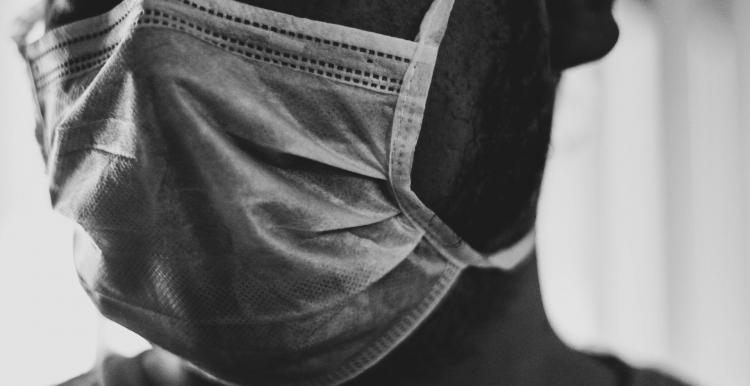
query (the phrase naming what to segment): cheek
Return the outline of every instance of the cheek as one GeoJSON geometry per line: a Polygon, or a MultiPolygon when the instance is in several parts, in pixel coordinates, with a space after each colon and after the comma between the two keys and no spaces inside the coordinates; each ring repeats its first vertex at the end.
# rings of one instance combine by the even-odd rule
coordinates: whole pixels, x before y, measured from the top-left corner
{"type": "Polygon", "coordinates": [[[531,209],[533,218],[534,199],[545,163],[550,132],[550,121],[557,79],[550,61],[547,20],[542,2],[524,1],[485,1],[494,5],[483,8],[472,2],[472,10],[459,8],[442,50],[416,155],[413,177],[413,189],[443,220],[472,245],[480,249],[499,234],[524,226],[518,225],[531,209]]]}

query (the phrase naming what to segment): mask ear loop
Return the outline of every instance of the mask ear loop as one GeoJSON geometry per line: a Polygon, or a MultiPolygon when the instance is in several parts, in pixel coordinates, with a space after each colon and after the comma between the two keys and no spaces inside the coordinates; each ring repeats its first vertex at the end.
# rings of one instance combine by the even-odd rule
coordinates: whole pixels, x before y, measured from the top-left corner
{"type": "Polygon", "coordinates": [[[391,133],[391,144],[389,168],[390,175],[396,190],[410,191],[411,181],[411,174],[414,152],[421,129],[426,103],[437,59],[438,50],[445,34],[455,0],[435,0],[423,19],[418,36],[416,38],[417,46],[410,65],[404,77],[404,84],[401,89],[395,110],[393,126],[391,133]]]}
{"type": "Polygon", "coordinates": [[[476,251],[467,244],[463,240],[417,197],[411,189],[411,174],[416,146],[421,130],[428,96],[433,77],[440,45],[445,35],[455,0],[435,0],[426,15],[417,38],[417,47],[412,62],[406,73],[395,111],[391,139],[389,166],[389,172],[395,197],[404,214],[414,223],[425,231],[425,236],[441,255],[458,267],[471,266],[509,270],[514,268],[534,251],[535,245],[535,234],[534,229],[512,246],[489,256],[476,251]]]}
{"type": "MultiPolygon", "coordinates": [[[[453,248],[464,245],[461,239],[448,227],[439,220],[436,214],[426,207],[411,189],[411,174],[416,146],[421,130],[428,96],[437,60],[439,48],[445,35],[455,2],[454,0],[435,0],[426,14],[416,40],[417,46],[410,65],[407,70],[395,110],[391,138],[389,166],[389,173],[395,197],[404,214],[415,224],[425,230],[427,238],[440,249],[446,246],[453,248]]],[[[458,266],[462,267],[468,264],[454,258],[452,253],[441,251],[444,256],[458,266]]]]}
{"type": "Polygon", "coordinates": [[[445,35],[455,2],[455,0],[435,0],[426,14],[420,27],[420,30],[415,40],[416,42],[436,46],[440,45],[445,35]]]}

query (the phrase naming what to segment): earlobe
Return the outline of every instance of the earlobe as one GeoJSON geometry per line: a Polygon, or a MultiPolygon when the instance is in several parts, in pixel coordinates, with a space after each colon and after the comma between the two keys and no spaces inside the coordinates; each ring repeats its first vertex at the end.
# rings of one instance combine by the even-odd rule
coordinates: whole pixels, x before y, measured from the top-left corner
{"type": "Polygon", "coordinates": [[[550,23],[552,58],[554,69],[561,70],[602,58],[613,49],[619,37],[619,30],[611,11],[612,0],[548,0],[547,4],[550,23]]]}

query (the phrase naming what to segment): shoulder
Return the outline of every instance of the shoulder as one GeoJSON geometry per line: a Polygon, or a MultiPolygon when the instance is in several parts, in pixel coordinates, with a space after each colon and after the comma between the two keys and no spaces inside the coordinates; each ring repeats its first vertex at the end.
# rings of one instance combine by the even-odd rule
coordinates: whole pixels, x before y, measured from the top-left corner
{"type": "Polygon", "coordinates": [[[618,358],[613,356],[603,355],[589,355],[590,358],[600,363],[617,375],[618,381],[618,385],[627,386],[689,386],[690,384],[686,382],[665,374],[657,370],[645,368],[646,369],[632,367],[618,358]]]}

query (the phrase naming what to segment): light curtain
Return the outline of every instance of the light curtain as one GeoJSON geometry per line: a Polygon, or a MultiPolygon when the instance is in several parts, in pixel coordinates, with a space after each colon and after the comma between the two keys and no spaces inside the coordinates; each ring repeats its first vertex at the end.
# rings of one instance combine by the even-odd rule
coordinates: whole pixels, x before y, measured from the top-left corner
{"type": "Polygon", "coordinates": [[[539,221],[541,266],[546,305],[557,330],[570,344],[590,350],[614,352],[636,364],[662,367],[700,385],[750,385],[750,154],[750,4],[745,0],[620,0],[616,13],[623,31],[619,46],[606,60],[574,71],[564,79],[539,221]]]}

